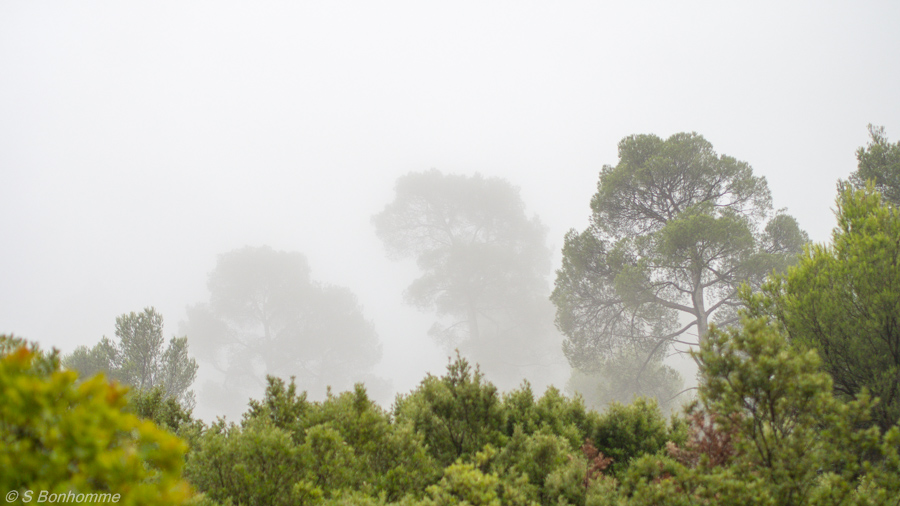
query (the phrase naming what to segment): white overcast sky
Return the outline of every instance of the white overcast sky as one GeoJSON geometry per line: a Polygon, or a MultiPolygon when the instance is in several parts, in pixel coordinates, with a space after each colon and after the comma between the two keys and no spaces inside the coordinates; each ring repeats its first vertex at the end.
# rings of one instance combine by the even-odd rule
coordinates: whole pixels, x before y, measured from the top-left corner
{"type": "Polygon", "coordinates": [[[629,134],[697,131],[720,152],[748,162],[769,181],[776,207],[786,207],[818,243],[829,239],[836,182],[855,169],[855,149],[867,142],[866,124],[884,125],[892,142],[900,136],[900,2],[553,2],[191,1],[2,1],[0,8],[0,329],[67,351],[113,334],[115,316],[153,305],[165,315],[168,335],[176,333],[186,305],[207,300],[205,281],[219,254],[247,245],[305,252],[317,280],[350,287],[377,328],[386,353],[379,372],[393,378],[395,390],[408,391],[428,369],[439,373],[446,359],[425,337],[431,318],[403,305],[401,293],[416,271],[410,265],[387,260],[368,220],[390,200],[395,179],[406,172],[426,170],[505,177],[519,187],[529,210],[546,222],[556,259],[566,229],[585,227],[600,168],[617,162],[616,143],[629,134]]]}

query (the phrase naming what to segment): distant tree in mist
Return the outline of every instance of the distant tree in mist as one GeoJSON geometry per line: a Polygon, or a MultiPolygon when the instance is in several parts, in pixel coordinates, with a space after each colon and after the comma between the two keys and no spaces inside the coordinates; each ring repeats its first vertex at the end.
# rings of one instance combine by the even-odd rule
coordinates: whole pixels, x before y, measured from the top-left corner
{"type": "Polygon", "coordinates": [[[866,147],[861,147],[857,150],[858,170],[850,175],[850,182],[858,189],[864,189],[868,180],[873,181],[877,190],[882,193],[886,201],[895,206],[900,205],[900,142],[892,144],[888,142],[884,127],[876,127],[870,124],[868,128],[870,136],[870,140],[866,147]]]}
{"type": "Polygon", "coordinates": [[[189,357],[187,337],[173,337],[166,348],[163,333],[163,317],[152,306],[139,313],[132,312],[117,317],[115,334],[119,341],[114,342],[104,336],[100,342],[92,348],[81,346],[63,360],[63,365],[78,372],[83,378],[100,373],[142,391],[160,389],[165,397],[174,399],[189,408],[194,406],[194,395],[190,388],[196,377],[198,365],[194,359],[189,357]]]}
{"type": "Polygon", "coordinates": [[[405,293],[406,302],[424,311],[433,311],[439,317],[430,330],[430,337],[450,350],[455,347],[482,367],[494,380],[507,385],[518,384],[529,368],[547,362],[558,348],[557,334],[552,324],[552,308],[547,299],[549,292],[550,252],[545,243],[546,230],[536,217],[528,217],[517,189],[504,179],[445,174],[433,169],[426,172],[410,173],[397,179],[394,199],[372,221],[390,256],[395,259],[414,257],[422,274],[410,284],[405,293]]]}
{"type": "Polygon", "coordinates": [[[372,323],[365,319],[355,295],[345,288],[322,284],[312,280],[306,257],[300,253],[277,251],[265,246],[243,248],[220,255],[216,267],[208,277],[209,301],[188,308],[184,329],[196,344],[198,356],[225,375],[220,387],[223,400],[233,411],[240,412],[249,394],[261,391],[265,387],[267,374],[282,378],[295,377],[300,388],[323,393],[329,385],[337,389],[349,388],[355,381],[378,382],[369,372],[381,360],[381,347],[372,323]]]}
{"type": "Polygon", "coordinates": [[[672,375],[660,373],[659,364],[674,343],[695,344],[704,340],[711,320],[723,325],[736,322],[737,292],[742,283],[759,286],[767,274],[793,263],[808,238],[790,215],[772,212],[771,196],[764,176],[755,176],[749,164],[728,156],[717,155],[708,141],[695,133],[678,133],[665,140],[653,135],[628,136],[619,143],[619,164],[602,168],[597,191],[591,202],[591,225],[583,232],[569,231],[565,239],[562,268],[558,272],[552,299],[557,308],[556,324],[565,335],[564,351],[571,365],[582,373],[596,375],[599,381],[626,383],[638,393],[659,391],[659,383],[672,375]],[[621,366],[631,362],[627,372],[621,366]]]}

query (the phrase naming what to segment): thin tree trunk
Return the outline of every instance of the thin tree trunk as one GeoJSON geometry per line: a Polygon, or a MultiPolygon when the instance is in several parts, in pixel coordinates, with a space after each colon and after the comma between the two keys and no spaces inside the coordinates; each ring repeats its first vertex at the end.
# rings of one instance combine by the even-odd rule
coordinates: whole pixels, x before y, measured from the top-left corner
{"type": "Polygon", "coordinates": [[[698,268],[693,272],[693,285],[692,300],[695,316],[697,319],[698,341],[701,345],[705,342],[708,329],[708,318],[706,314],[705,304],[702,283],[702,270],[698,268]]]}
{"type": "Polygon", "coordinates": [[[477,341],[479,337],[479,327],[477,319],[477,312],[474,304],[470,300],[467,304],[467,316],[470,336],[470,340],[477,341]]]}

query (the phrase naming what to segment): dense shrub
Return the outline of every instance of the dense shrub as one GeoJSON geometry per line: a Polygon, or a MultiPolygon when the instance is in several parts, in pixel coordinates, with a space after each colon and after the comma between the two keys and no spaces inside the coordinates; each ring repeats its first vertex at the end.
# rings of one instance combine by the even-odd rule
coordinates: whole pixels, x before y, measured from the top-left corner
{"type": "Polygon", "coordinates": [[[251,401],[249,409],[240,425],[217,422],[200,438],[189,459],[187,472],[192,482],[216,501],[225,502],[228,498],[241,504],[316,504],[326,499],[338,498],[350,491],[395,501],[406,495],[421,496],[426,488],[440,478],[440,470],[427,453],[421,437],[406,426],[392,423],[389,414],[370,400],[363,386],[358,384],[354,391],[330,396],[323,403],[307,401],[305,393],[298,394],[293,379],[288,385],[281,379],[271,378],[264,399],[251,401]]]}
{"type": "Polygon", "coordinates": [[[581,396],[567,397],[554,387],[549,387],[539,399],[535,400],[530,384],[525,382],[522,387],[503,396],[503,407],[505,419],[504,430],[505,435],[512,437],[517,428],[529,435],[539,431],[560,436],[566,439],[573,450],[579,448],[582,443],[596,431],[600,419],[598,413],[587,410],[581,396]]]}
{"type": "Polygon", "coordinates": [[[407,425],[422,436],[430,454],[442,466],[448,466],[458,459],[470,458],[487,444],[502,446],[505,439],[503,410],[500,397],[495,386],[486,381],[478,368],[473,369],[465,359],[459,358],[448,366],[447,374],[441,377],[427,376],[416,390],[405,396],[399,396],[393,410],[397,423],[407,425]]]}
{"type": "Polygon", "coordinates": [[[616,474],[627,467],[631,460],[644,454],[654,454],[664,449],[667,442],[673,439],[680,442],[683,436],[679,425],[675,422],[670,426],[659,409],[655,399],[636,398],[631,404],[625,405],[613,402],[602,415],[590,437],[598,449],[607,457],[613,459],[610,469],[611,473],[616,474]]]}
{"type": "Polygon", "coordinates": [[[190,498],[191,492],[187,483],[180,478],[186,446],[180,439],[125,411],[127,389],[98,376],[79,383],[76,371],[61,371],[56,353],[46,355],[19,339],[0,336],[0,481],[0,488],[6,493],[17,492],[23,502],[38,501],[40,492],[64,494],[69,502],[77,501],[80,494],[106,493],[119,495],[117,504],[183,504],[190,498]]]}

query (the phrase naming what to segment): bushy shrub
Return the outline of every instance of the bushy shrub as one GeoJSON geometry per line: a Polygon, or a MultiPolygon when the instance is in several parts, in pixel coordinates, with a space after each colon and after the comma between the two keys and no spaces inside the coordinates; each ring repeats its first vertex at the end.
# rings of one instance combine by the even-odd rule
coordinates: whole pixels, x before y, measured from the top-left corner
{"type": "Polygon", "coordinates": [[[394,416],[398,424],[407,424],[416,432],[422,435],[429,452],[441,466],[447,466],[459,459],[470,458],[487,444],[502,446],[505,438],[503,433],[504,421],[501,401],[496,387],[485,380],[478,367],[473,369],[465,359],[458,357],[447,367],[447,374],[441,377],[427,376],[416,390],[405,396],[400,396],[394,406],[394,416]]]}
{"type": "Polygon", "coordinates": [[[590,437],[596,429],[599,421],[599,416],[596,412],[587,410],[581,396],[567,397],[554,387],[549,387],[539,399],[535,400],[530,384],[525,382],[522,387],[503,396],[503,407],[505,420],[503,433],[510,438],[519,427],[528,436],[539,431],[560,436],[566,439],[573,450],[579,448],[586,438],[590,437]]]}
{"type": "Polygon", "coordinates": [[[240,426],[218,421],[201,437],[188,461],[188,474],[193,483],[212,498],[223,503],[229,498],[240,504],[316,504],[325,500],[335,500],[351,492],[390,501],[398,500],[406,495],[422,496],[426,487],[440,479],[440,470],[426,451],[421,436],[405,425],[392,423],[389,414],[369,399],[363,385],[357,385],[353,391],[330,396],[323,402],[307,402],[305,393],[298,393],[293,380],[289,383],[270,377],[264,399],[253,401],[240,426]]]}
{"type": "Polygon", "coordinates": [[[655,400],[637,397],[632,403],[627,405],[612,402],[601,416],[590,438],[596,446],[605,456],[613,459],[609,473],[616,474],[625,469],[631,460],[646,454],[654,454],[664,449],[668,441],[679,436],[669,425],[659,409],[655,400]]]}
{"type": "Polygon", "coordinates": [[[129,505],[184,504],[191,496],[189,485],[180,478],[186,446],[180,439],[125,411],[127,389],[98,376],[79,383],[76,371],[61,371],[56,353],[44,355],[35,346],[18,339],[0,336],[0,427],[0,488],[6,493],[17,492],[22,501],[31,500],[38,501],[40,492],[66,495],[67,501],[76,501],[80,494],[120,494],[117,503],[129,505]]]}
{"type": "MultiPolygon", "coordinates": [[[[222,504],[232,501],[236,504],[263,504],[274,505],[304,504],[302,495],[295,489],[295,485],[303,482],[307,475],[304,471],[299,447],[292,439],[290,433],[276,426],[266,419],[255,419],[242,427],[219,420],[206,430],[189,456],[186,468],[186,477],[210,498],[222,504]]],[[[321,489],[315,493],[321,496],[321,489]]]]}

